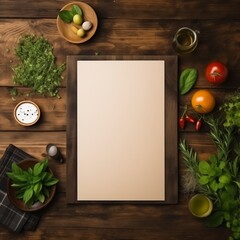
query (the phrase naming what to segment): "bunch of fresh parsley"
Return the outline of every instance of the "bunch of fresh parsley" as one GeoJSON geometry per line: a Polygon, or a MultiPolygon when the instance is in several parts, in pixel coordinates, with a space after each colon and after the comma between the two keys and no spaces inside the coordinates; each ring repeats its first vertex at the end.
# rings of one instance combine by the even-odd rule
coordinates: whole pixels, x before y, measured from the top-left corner
{"type": "Polygon", "coordinates": [[[16,55],[20,62],[17,66],[13,67],[13,80],[16,85],[20,85],[26,87],[30,87],[34,93],[35,92],[45,95],[49,94],[50,96],[59,97],[58,88],[61,84],[62,78],[63,80],[62,74],[65,69],[65,64],[59,65],[61,66],[56,66],[55,61],[55,57],[53,53],[53,46],[49,43],[47,39],[42,36],[37,36],[33,34],[25,35],[21,37],[17,46],[15,49],[16,55]]]}

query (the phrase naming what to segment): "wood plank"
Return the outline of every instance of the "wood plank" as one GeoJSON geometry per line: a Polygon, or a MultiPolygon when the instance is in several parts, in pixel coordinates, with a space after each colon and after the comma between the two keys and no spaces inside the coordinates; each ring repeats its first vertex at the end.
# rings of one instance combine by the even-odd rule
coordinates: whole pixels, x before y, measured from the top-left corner
{"type": "MultiPolygon", "coordinates": [[[[17,239],[20,240],[27,240],[25,239],[38,240],[44,239],[53,240],[58,239],[60,240],[71,239],[75,239],[108,240],[117,239],[140,240],[150,240],[169,239],[178,240],[182,239],[187,240],[193,240],[191,239],[200,240],[204,239],[207,240],[212,240],[219,236],[223,239],[228,239],[229,233],[226,229],[222,228],[214,229],[206,229],[202,223],[200,226],[195,226],[189,221],[185,223],[183,221],[176,225],[175,222],[171,222],[171,224],[162,231],[160,226],[158,230],[151,229],[151,230],[143,228],[141,229],[117,229],[109,228],[103,229],[82,227],[84,228],[74,228],[70,226],[59,227],[43,228],[38,229],[36,232],[32,233],[30,232],[18,235],[17,239]],[[188,229],[179,227],[188,223],[188,229]],[[191,228],[191,232],[187,230],[191,228]],[[174,226],[174,231],[173,228],[173,224],[174,226]]],[[[2,232],[0,235],[1,239],[6,240],[17,235],[9,233],[4,229],[0,228],[2,232]]],[[[59,221],[56,217],[55,219],[49,219],[52,221],[59,221]]],[[[65,219],[66,223],[69,219],[65,219]]]]}
{"type": "MultiPolygon", "coordinates": [[[[84,1],[92,6],[95,10],[99,18],[116,18],[125,19],[129,18],[136,19],[199,19],[239,19],[239,11],[238,13],[239,4],[238,0],[220,1],[216,1],[212,0],[204,3],[196,0],[188,2],[181,0],[177,1],[171,0],[167,1],[151,0],[147,2],[139,0],[125,1],[127,0],[115,0],[111,1],[107,0],[94,0],[92,1],[84,1]]],[[[70,1],[65,0],[49,1],[45,0],[36,2],[30,0],[26,0],[23,5],[19,0],[2,0],[1,3],[0,14],[1,18],[10,18],[8,17],[17,18],[56,18],[58,11],[70,1]]]]}
{"type": "MultiPolygon", "coordinates": [[[[77,45],[69,43],[62,39],[57,31],[55,19],[27,20],[18,19],[14,20],[4,19],[0,23],[1,40],[0,51],[0,86],[13,86],[11,67],[17,63],[17,59],[14,52],[18,39],[22,34],[29,33],[43,34],[53,44],[54,52],[57,57],[57,65],[66,61],[66,55],[95,55],[96,52],[103,55],[120,54],[127,54],[134,55],[138,54],[145,55],[171,55],[175,54],[171,44],[175,32],[182,26],[186,25],[200,31],[199,40],[199,44],[195,52],[191,54],[183,56],[179,56],[179,72],[183,69],[189,67],[194,67],[198,70],[199,76],[195,87],[204,88],[223,88],[238,87],[239,71],[238,63],[240,59],[240,55],[235,53],[240,43],[238,35],[240,28],[239,21],[228,22],[208,21],[187,21],[183,20],[175,21],[171,20],[167,21],[148,20],[150,21],[139,20],[119,19],[102,20],[95,36],[90,40],[84,44],[77,45]],[[205,69],[208,63],[215,59],[220,60],[226,64],[229,70],[229,76],[226,82],[218,86],[213,86],[205,79],[205,69]],[[222,41],[218,41],[219,37],[222,41]]],[[[65,71],[64,76],[63,86],[66,86],[67,81],[65,71]]]]}

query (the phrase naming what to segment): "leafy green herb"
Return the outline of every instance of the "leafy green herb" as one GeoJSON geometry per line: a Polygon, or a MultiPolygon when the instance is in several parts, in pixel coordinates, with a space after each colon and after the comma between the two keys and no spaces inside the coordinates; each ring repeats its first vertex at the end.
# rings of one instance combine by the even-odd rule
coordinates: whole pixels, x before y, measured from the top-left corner
{"type": "Polygon", "coordinates": [[[63,21],[67,23],[71,23],[73,19],[73,15],[74,16],[72,12],[67,10],[63,10],[59,12],[59,16],[63,21]]]}
{"type": "Polygon", "coordinates": [[[71,9],[72,10],[63,10],[59,12],[59,16],[61,19],[62,20],[67,23],[71,23],[73,20],[74,15],[79,14],[81,17],[83,14],[81,8],[77,5],[73,5],[71,9]]]}
{"type": "Polygon", "coordinates": [[[77,5],[73,5],[72,8],[71,13],[72,11],[73,15],[78,14],[81,16],[83,15],[81,8],[77,5]]]}
{"type": "Polygon", "coordinates": [[[179,91],[181,95],[183,95],[187,93],[194,85],[197,79],[197,70],[194,68],[188,68],[184,70],[183,70],[180,76],[179,83],[179,91]]]}
{"type": "Polygon", "coordinates": [[[48,94],[51,96],[59,97],[58,92],[58,87],[60,86],[62,79],[62,74],[65,69],[65,64],[63,64],[58,67],[55,63],[55,57],[53,53],[53,46],[42,36],[37,36],[33,34],[31,35],[26,35],[21,38],[15,50],[16,52],[16,56],[19,58],[20,62],[17,66],[13,67],[14,74],[13,75],[13,80],[15,84],[31,88],[33,92],[36,92],[44,95],[48,94]]]}
{"type": "Polygon", "coordinates": [[[29,168],[26,170],[21,169],[16,163],[12,163],[12,172],[7,172],[7,176],[13,181],[11,186],[16,188],[16,196],[18,199],[22,199],[27,206],[32,206],[35,202],[40,201],[42,204],[49,195],[49,187],[55,185],[59,180],[53,176],[54,175],[46,170],[48,166],[48,160],[47,158],[42,161],[36,164],[35,164],[33,168],[29,168]]]}
{"type": "Polygon", "coordinates": [[[225,114],[225,119],[224,126],[228,127],[233,126],[235,126],[240,129],[240,92],[239,90],[235,92],[231,94],[230,94],[226,97],[226,101],[224,103],[220,108],[220,110],[223,110],[225,114]]]}
{"type": "Polygon", "coordinates": [[[214,212],[207,218],[206,223],[209,227],[216,227],[223,224],[232,231],[232,236],[228,239],[240,239],[240,164],[240,145],[236,136],[237,132],[233,128],[225,127],[221,118],[214,118],[213,116],[205,117],[205,122],[209,124],[210,128],[210,136],[217,146],[217,153],[209,157],[208,161],[201,161],[196,157],[196,153],[188,146],[183,139],[180,143],[180,149],[183,155],[184,162],[189,172],[190,171],[196,171],[193,175],[198,185],[197,191],[202,193],[214,200],[214,212]]]}

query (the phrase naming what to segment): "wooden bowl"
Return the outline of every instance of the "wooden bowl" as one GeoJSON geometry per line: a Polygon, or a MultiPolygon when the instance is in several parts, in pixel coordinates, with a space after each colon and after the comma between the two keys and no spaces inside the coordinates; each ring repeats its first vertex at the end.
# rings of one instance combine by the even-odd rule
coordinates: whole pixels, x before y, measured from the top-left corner
{"type": "Polygon", "coordinates": [[[20,125],[25,126],[29,126],[33,125],[39,120],[40,116],[40,110],[37,104],[31,101],[25,100],[27,101],[22,101],[18,103],[14,109],[14,117],[15,119],[20,125]]]}
{"type": "MultiPolygon", "coordinates": [[[[12,182],[13,181],[9,178],[8,177],[7,188],[7,194],[10,201],[14,206],[23,211],[29,212],[38,211],[42,209],[48,205],[52,200],[56,192],[56,185],[51,186],[50,189],[49,196],[45,201],[44,203],[37,202],[30,207],[24,204],[23,200],[19,199],[16,198],[16,188],[15,188],[11,186],[12,182]]],[[[23,169],[26,170],[30,167],[34,167],[33,166],[40,161],[38,161],[34,159],[29,159],[19,162],[17,165],[23,169]]],[[[51,173],[52,173],[51,169],[48,166],[47,171],[51,173]]]]}
{"type": "Polygon", "coordinates": [[[87,41],[94,35],[97,29],[98,21],[97,16],[95,12],[92,7],[85,3],[81,2],[71,2],[63,7],[61,10],[71,10],[71,9],[73,5],[78,5],[81,9],[83,13],[83,21],[89,21],[92,23],[92,27],[90,30],[86,31],[85,37],[81,37],[77,36],[77,34],[73,32],[71,28],[73,24],[74,23],[65,23],[58,15],[57,20],[57,27],[60,34],[66,41],[77,44],[86,42],[87,41]]]}

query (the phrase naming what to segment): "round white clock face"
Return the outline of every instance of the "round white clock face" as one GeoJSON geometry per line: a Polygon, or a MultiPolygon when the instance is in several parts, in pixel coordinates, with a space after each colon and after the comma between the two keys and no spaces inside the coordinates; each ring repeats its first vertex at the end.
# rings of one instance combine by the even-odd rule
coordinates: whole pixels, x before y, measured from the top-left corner
{"type": "Polygon", "coordinates": [[[27,126],[32,125],[36,122],[37,122],[40,116],[40,111],[37,105],[34,103],[30,101],[25,101],[18,104],[15,109],[15,117],[18,122],[23,125],[27,126]]]}

